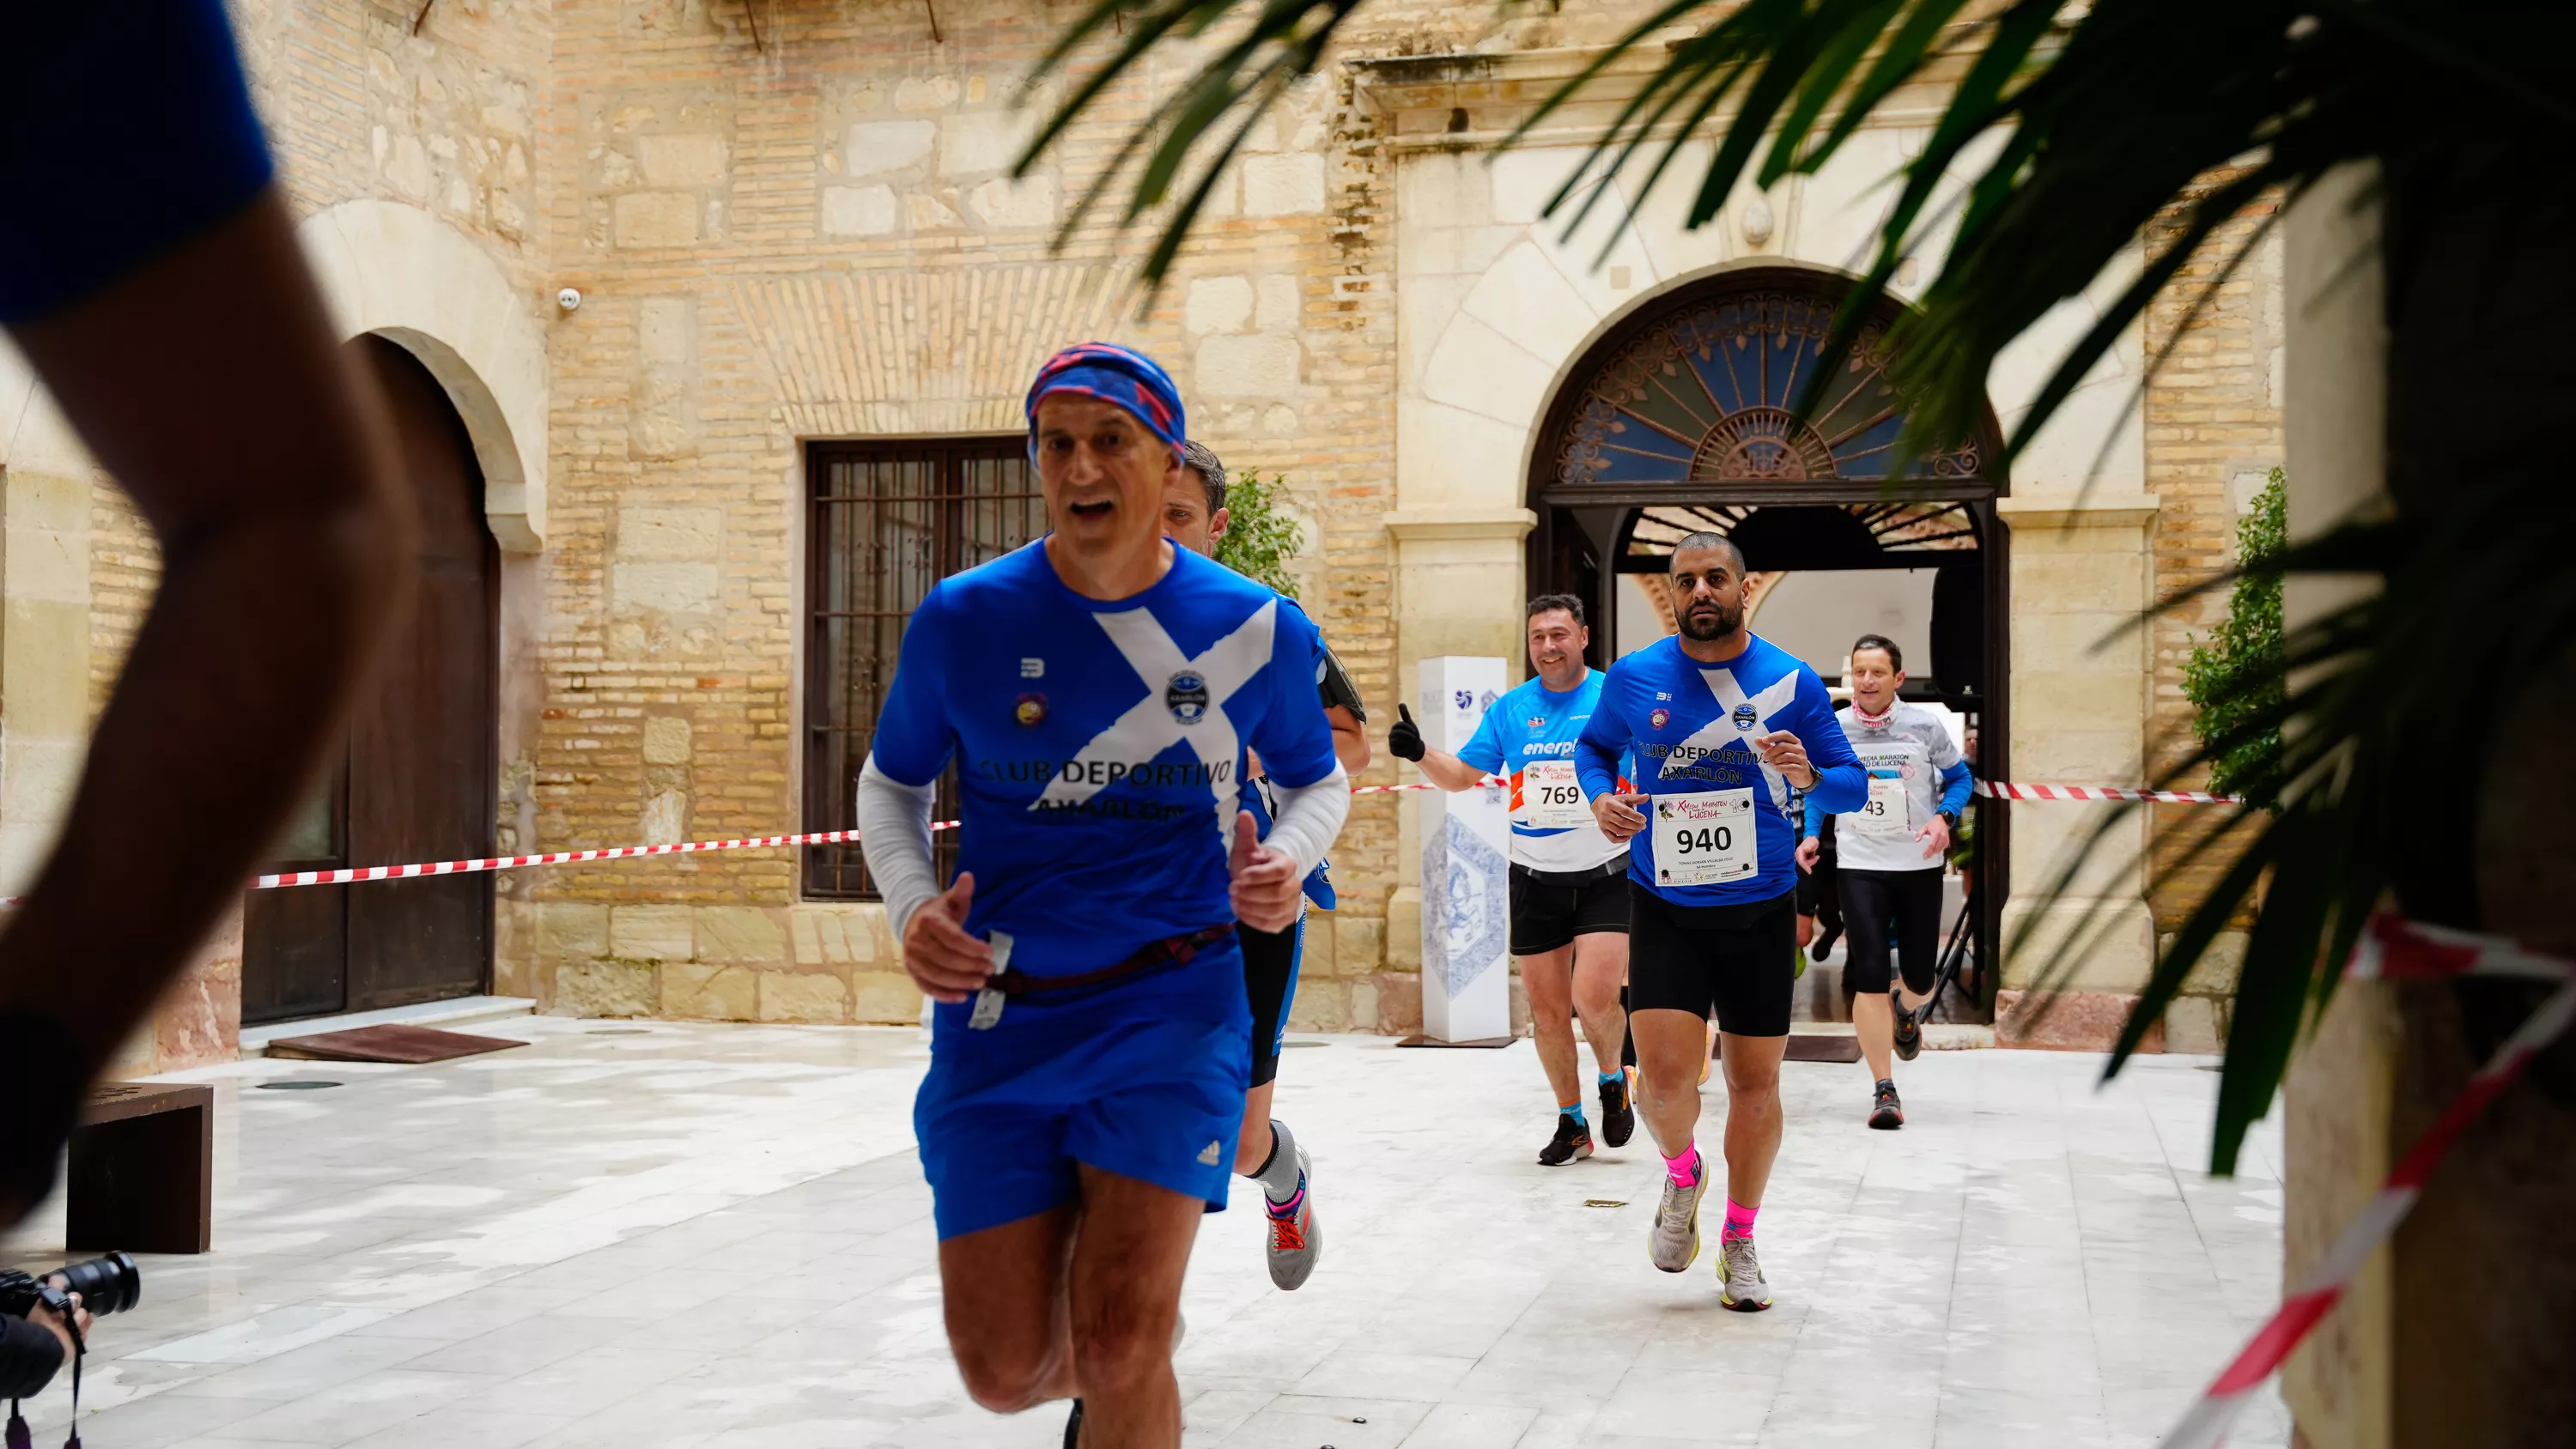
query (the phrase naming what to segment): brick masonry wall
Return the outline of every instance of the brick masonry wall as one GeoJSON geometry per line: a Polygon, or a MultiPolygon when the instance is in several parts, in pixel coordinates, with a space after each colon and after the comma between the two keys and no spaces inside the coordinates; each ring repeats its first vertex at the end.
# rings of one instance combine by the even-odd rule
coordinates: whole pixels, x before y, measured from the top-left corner
{"type": "MultiPolygon", "coordinates": [[[[2161,499],[2153,540],[2153,585],[2158,597],[2172,597],[2234,566],[2237,523],[2269,472],[2285,458],[2280,392],[2284,328],[2279,244],[2261,233],[2277,212],[2276,196],[2226,223],[2201,245],[2147,312],[2145,343],[2149,358],[2171,349],[2145,394],[2147,484],[2161,499]],[[2230,272],[2226,264],[2251,244],[2253,250],[2230,272]]],[[[2183,693],[2183,670],[2195,638],[2206,639],[2226,613],[2227,596],[2220,590],[2158,617],[2153,625],[2148,769],[2158,774],[2191,755],[2193,708],[2183,693]]],[[[2233,858],[2223,850],[2185,864],[2187,850],[2222,820],[2226,807],[2157,805],[2150,896],[2161,948],[2233,858]]],[[[2214,1051],[2224,1034],[2242,937],[2226,937],[2167,1018],[2168,1049],[2214,1051]]],[[[2185,219],[2176,207],[2149,230],[2149,246],[2160,250],[2175,244],[2185,219]]],[[[2216,172],[2192,188],[2195,198],[2232,178],[2216,172]]],[[[2205,771],[2196,771],[2185,788],[2205,788],[2205,771]]]]}
{"type": "MultiPolygon", "coordinates": [[[[1250,141],[1173,281],[1139,317],[1123,289],[1137,245],[1092,225],[1050,250],[1058,224],[1142,111],[1142,86],[1111,95],[1026,184],[1004,178],[1029,120],[1009,107],[1015,85],[1074,9],[992,3],[939,6],[937,43],[926,10],[893,4],[760,8],[757,42],[739,6],[561,4],[544,156],[564,158],[545,203],[555,273],[590,299],[555,335],[552,515],[541,659],[547,700],[533,762],[539,836],[551,844],[762,830],[795,819],[803,438],[1017,430],[1025,377],[1052,347],[1095,334],[1135,343],[1167,362],[1184,388],[1196,431],[1235,467],[1282,475],[1311,539],[1300,593],[1379,711],[1393,699],[1385,512],[1392,489],[1392,317],[1381,238],[1386,192],[1369,125],[1330,75],[1298,90],[1250,141]]],[[[745,854],[551,873],[533,884],[536,991],[566,1008],[846,1019],[900,998],[882,920],[872,910],[796,904],[792,861],[745,854]]],[[[1394,810],[1372,802],[1335,850],[1345,908],[1318,942],[1305,1012],[1318,1025],[1349,1021],[1353,989],[1381,966],[1384,900],[1393,883],[1394,810]]]]}
{"type": "MultiPolygon", "coordinates": [[[[1097,220],[1057,243],[1056,228],[1158,91],[1185,74],[1177,56],[1109,96],[1025,184],[1002,176],[1029,124],[1013,88],[1077,6],[974,0],[926,9],[908,0],[727,4],[695,0],[437,0],[416,35],[414,4],[236,0],[246,57],[299,213],[369,196],[420,206],[479,241],[549,320],[551,501],[546,553],[511,568],[537,695],[520,754],[502,762],[505,848],[531,850],[772,831],[798,822],[803,439],[1016,430],[1025,375],[1052,346],[1094,334],[1139,344],[1172,366],[1200,433],[1236,467],[1283,474],[1309,537],[1300,591],[1380,717],[1395,703],[1391,551],[1380,517],[1394,502],[1392,164],[1339,66],[1298,88],[1251,138],[1165,290],[1139,313],[1128,270],[1142,247],[1097,220]],[[580,312],[557,318],[545,300],[562,284],[586,293],[580,312]]],[[[899,1019],[912,1009],[880,911],[797,901],[794,864],[781,852],[747,852],[505,876],[496,982],[560,1010],[810,1020],[899,1019]]],[[[2166,501],[2156,537],[2158,587],[2175,588],[2225,563],[2241,481],[2277,461],[2278,267],[2268,251],[2186,326],[2178,294],[2149,315],[2149,349],[2183,334],[2146,402],[2149,483],[2166,501]]],[[[1397,880],[1395,800],[1363,799],[1334,855],[1344,908],[1316,930],[1299,1018],[1312,1026],[1405,1027],[1418,993],[1390,964],[1385,916],[1397,880]]],[[[1591,44],[1626,26],[1640,5],[1531,16],[1448,0],[1385,0],[1352,19],[1345,56],[1591,44]]],[[[156,568],[150,542],[122,500],[103,488],[92,511],[92,708],[111,683],[156,568]]],[[[2187,724],[2178,668],[2197,615],[2158,625],[2152,715],[2161,739],[2187,724]]],[[[2157,904],[2168,924],[2190,876],[2167,873],[2157,904]]],[[[1400,778],[1383,757],[1366,778],[1400,778]]]]}

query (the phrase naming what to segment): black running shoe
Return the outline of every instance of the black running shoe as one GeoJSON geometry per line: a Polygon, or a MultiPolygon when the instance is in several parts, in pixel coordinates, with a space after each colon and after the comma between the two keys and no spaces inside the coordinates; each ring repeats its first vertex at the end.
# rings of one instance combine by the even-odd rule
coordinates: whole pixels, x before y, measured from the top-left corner
{"type": "Polygon", "coordinates": [[[1876,1086],[1868,1126],[1874,1129],[1889,1130],[1900,1128],[1905,1120],[1896,1086],[1892,1080],[1881,1080],[1876,1086]]]}
{"type": "Polygon", "coordinates": [[[1083,1419],[1083,1404],[1081,1399],[1077,1398],[1072,1401],[1072,1407],[1065,1429],[1061,1449],[1080,1449],[1081,1431],[1083,1419]]]}
{"type": "Polygon", "coordinates": [[[1602,1138],[1606,1145],[1615,1148],[1624,1146],[1632,1137],[1635,1119],[1628,1074],[1624,1069],[1615,1080],[1598,1082],[1603,1124],[1602,1138]]]}
{"type": "Polygon", "coordinates": [[[1916,1059],[1922,1047],[1921,1021],[1919,1015],[1905,1007],[1900,987],[1892,983],[1890,990],[1890,1004],[1894,1022],[1893,1045],[1899,1059],[1909,1061],[1916,1059]]]}
{"type": "Polygon", "coordinates": [[[1821,961],[1830,955],[1842,932],[1839,926],[1822,929],[1815,937],[1809,949],[1812,958],[1821,961]]]}
{"type": "Polygon", "coordinates": [[[1592,1155],[1594,1149],[1588,1126],[1570,1113],[1561,1113],[1553,1140],[1538,1155],[1539,1165],[1557,1166],[1592,1155]]]}

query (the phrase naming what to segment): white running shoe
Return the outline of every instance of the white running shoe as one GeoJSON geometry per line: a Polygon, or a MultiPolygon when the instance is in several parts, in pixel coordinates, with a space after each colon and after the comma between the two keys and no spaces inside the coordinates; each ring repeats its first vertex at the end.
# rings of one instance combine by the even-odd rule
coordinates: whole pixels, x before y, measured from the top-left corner
{"type": "Polygon", "coordinates": [[[1749,1235],[1723,1239],[1717,1267],[1721,1284],[1721,1304],[1740,1313],[1761,1311],[1773,1306],[1771,1291],[1763,1277],[1753,1240],[1749,1235]]]}
{"type": "Polygon", "coordinates": [[[1292,1292],[1309,1278],[1320,1256],[1321,1238],[1313,1201],[1311,1161],[1302,1144],[1296,1150],[1300,1170],[1299,1193],[1294,1210],[1283,1215],[1279,1207],[1264,1200],[1269,1235],[1266,1255],[1271,1278],[1279,1289],[1292,1292]]]}
{"type": "Polygon", "coordinates": [[[1697,1181],[1687,1188],[1675,1182],[1667,1170],[1663,1190],[1650,1235],[1650,1258],[1658,1269],[1672,1274],[1686,1271],[1695,1261],[1701,1247],[1697,1213],[1711,1173],[1705,1159],[1700,1164],[1697,1181]]]}

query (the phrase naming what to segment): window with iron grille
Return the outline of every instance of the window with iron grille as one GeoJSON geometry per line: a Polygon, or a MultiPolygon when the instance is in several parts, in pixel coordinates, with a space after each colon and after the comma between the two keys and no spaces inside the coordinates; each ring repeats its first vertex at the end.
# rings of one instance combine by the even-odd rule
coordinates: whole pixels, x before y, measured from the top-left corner
{"type": "MultiPolygon", "coordinates": [[[[808,448],[808,602],[804,830],[852,829],[855,790],[910,615],[936,581],[1005,554],[1045,532],[1043,502],[1020,436],[812,444],[808,448]]],[[[877,898],[856,845],[806,847],[803,894],[810,899],[871,900],[877,898]]],[[[954,871],[954,833],[934,834],[934,865],[943,884],[954,871]]],[[[954,819],[954,770],[938,785],[937,819],[954,819]]]]}

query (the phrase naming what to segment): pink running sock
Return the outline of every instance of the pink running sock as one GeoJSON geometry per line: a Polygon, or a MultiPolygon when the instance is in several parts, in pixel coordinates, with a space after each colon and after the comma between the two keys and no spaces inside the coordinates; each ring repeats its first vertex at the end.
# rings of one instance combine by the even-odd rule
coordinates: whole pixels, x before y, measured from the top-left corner
{"type": "Polygon", "coordinates": [[[1665,1158],[1668,1175],[1675,1184],[1686,1187],[1695,1185],[1701,1178],[1701,1158],[1694,1141],[1680,1156],[1665,1158]]]}
{"type": "Polygon", "coordinates": [[[1728,1198],[1722,1239],[1746,1238],[1752,1235],[1758,1207],[1747,1207],[1728,1198]]]}

